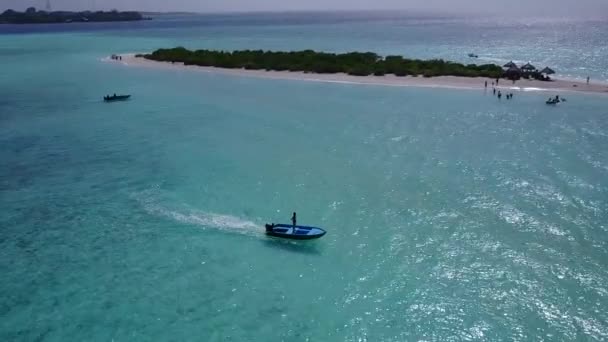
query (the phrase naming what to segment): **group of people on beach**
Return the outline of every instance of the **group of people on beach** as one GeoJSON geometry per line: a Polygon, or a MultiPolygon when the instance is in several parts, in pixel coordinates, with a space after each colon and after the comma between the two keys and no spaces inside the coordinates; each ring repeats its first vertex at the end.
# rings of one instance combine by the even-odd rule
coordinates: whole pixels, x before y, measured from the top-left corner
{"type": "MultiPolygon", "coordinates": [[[[492,82],[493,91],[493,95],[495,95],[500,99],[502,98],[503,94],[501,91],[496,89],[495,84],[497,87],[499,80],[500,79],[496,79],[496,82],[492,82]]],[[[509,93],[505,95],[506,99],[512,99],[514,94],[513,93],[509,93]]],[[[488,83],[489,82],[485,81],[484,86],[487,90],[488,84],[488,83]]]]}
{"type": "Polygon", "coordinates": [[[113,60],[120,60],[118,61],[122,60],[122,56],[113,54],[111,56],[112,61],[113,60]]]}
{"type": "MultiPolygon", "coordinates": [[[[496,79],[495,83],[493,80],[491,84],[493,88],[496,86],[498,86],[499,82],[499,78],[496,78],[496,79]]],[[[484,86],[486,88],[488,87],[488,83],[486,80],[484,86]]]]}

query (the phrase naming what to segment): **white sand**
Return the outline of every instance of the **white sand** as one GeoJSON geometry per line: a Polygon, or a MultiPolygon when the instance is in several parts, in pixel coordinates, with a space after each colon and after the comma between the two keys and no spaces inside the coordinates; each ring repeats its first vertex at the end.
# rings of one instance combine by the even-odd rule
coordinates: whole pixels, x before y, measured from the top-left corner
{"type": "MultiPolygon", "coordinates": [[[[351,84],[395,86],[473,89],[484,89],[484,81],[488,81],[488,89],[491,89],[493,80],[479,77],[477,78],[450,76],[442,76],[429,78],[409,76],[399,77],[393,75],[377,76],[353,76],[341,73],[337,74],[320,74],[299,72],[231,69],[212,67],[204,67],[192,65],[186,66],[180,63],[159,62],[135,57],[135,54],[124,54],[121,61],[115,61],[109,58],[104,58],[104,60],[120,63],[130,66],[160,68],[174,70],[188,70],[200,72],[217,73],[229,75],[276,79],[308,81],[351,84]]],[[[555,93],[559,91],[570,91],[608,94],[608,84],[600,84],[594,83],[588,84],[584,82],[565,80],[556,80],[549,82],[534,80],[521,80],[514,82],[502,79],[496,88],[500,90],[521,91],[539,91],[555,93]]]]}

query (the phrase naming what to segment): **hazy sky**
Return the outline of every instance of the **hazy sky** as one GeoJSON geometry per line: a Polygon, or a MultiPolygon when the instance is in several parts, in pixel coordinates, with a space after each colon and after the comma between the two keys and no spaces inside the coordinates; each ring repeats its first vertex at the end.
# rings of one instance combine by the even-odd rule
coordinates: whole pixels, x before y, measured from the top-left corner
{"type": "MultiPolygon", "coordinates": [[[[50,0],[53,9],[65,9],[78,10],[91,9],[102,10],[115,8],[121,10],[131,9],[145,11],[193,11],[197,12],[254,11],[328,10],[385,10],[389,9],[433,11],[437,10],[462,13],[479,12],[503,13],[516,14],[520,12],[536,12],[540,15],[580,15],[608,16],[608,0],[50,0]]],[[[0,0],[0,10],[11,8],[21,10],[29,6],[34,6],[44,10],[46,0],[0,0]]]]}

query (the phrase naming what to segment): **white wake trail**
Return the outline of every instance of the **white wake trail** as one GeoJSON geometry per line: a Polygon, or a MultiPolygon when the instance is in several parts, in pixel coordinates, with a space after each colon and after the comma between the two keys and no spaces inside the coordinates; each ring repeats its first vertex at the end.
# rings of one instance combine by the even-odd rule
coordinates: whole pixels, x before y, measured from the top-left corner
{"type": "Polygon", "coordinates": [[[263,233],[261,225],[249,220],[230,215],[216,213],[203,211],[191,208],[186,205],[165,205],[161,203],[157,196],[155,196],[156,191],[151,190],[133,194],[133,198],[142,205],[144,210],[150,214],[171,219],[181,223],[198,226],[207,229],[215,229],[233,233],[237,233],[249,235],[258,235],[263,233]]]}

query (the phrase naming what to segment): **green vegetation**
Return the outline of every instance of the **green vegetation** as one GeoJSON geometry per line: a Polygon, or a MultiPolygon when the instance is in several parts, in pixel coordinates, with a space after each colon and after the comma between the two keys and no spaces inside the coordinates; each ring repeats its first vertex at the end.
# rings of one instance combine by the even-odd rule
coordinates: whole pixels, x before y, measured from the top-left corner
{"type": "Polygon", "coordinates": [[[441,60],[427,60],[407,59],[401,56],[388,56],[383,58],[372,52],[355,52],[340,54],[317,52],[310,50],[291,52],[277,52],[257,50],[248,50],[228,52],[224,51],[202,50],[191,51],[181,47],[170,49],[159,49],[150,54],[136,56],[156,61],[173,62],[182,62],[187,65],[211,66],[225,68],[240,68],[254,70],[297,71],[328,74],[341,73],[358,76],[393,74],[397,76],[411,75],[415,76],[422,75],[426,77],[443,76],[485,77],[496,78],[502,76],[503,71],[500,66],[492,64],[479,65],[471,64],[467,65],[441,60]]]}
{"type": "Polygon", "coordinates": [[[121,12],[115,11],[105,12],[101,11],[93,12],[88,11],[82,12],[69,12],[61,11],[53,12],[37,11],[34,7],[30,7],[24,12],[19,12],[9,9],[0,14],[0,24],[29,24],[52,23],[87,22],[131,21],[144,20],[145,19],[139,12],[121,12]]]}

